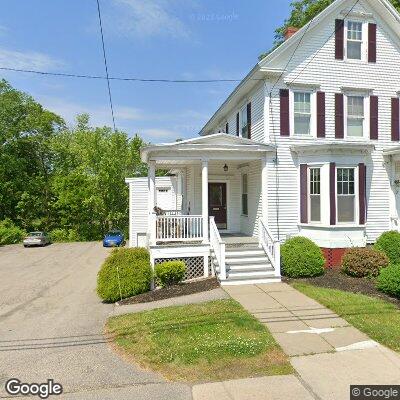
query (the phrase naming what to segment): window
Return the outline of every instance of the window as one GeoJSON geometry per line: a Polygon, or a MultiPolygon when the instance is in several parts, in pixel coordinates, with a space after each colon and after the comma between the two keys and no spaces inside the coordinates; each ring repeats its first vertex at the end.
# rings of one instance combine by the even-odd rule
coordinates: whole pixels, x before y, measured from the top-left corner
{"type": "Polygon", "coordinates": [[[360,96],[347,96],[347,136],[352,137],[363,137],[364,133],[364,97],[360,96]]]}
{"type": "Polygon", "coordinates": [[[337,217],[338,223],[355,223],[355,172],[354,168],[337,168],[337,217]]]}
{"type": "Polygon", "coordinates": [[[247,111],[247,106],[246,106],[241,109],[241,135],[243,138],[247,138],[248,136],[248,130],[247,111]]]}
{"type": "Polygon", "coordinates": [[[362,60],[362,45],[363,41],[362,28],[362,22],[347,21],[347,59],[362,60]]]}
{"type": "Polygon", "coordinates": [[[242,177],[242,215],[248,216],[248,176],[247,174],[243,174],[242,177]]]}
{"type": "Polygon", "coordinates": [[[294,92],[294,135],[309,135],[311,132],[311,93],[294,92]]]}
{"type": "Polygon", "coordinates": [[[310,168],[310,176],[309,181],[310,185],[309,190],[309,198],[310,222],[321,222],[321,185],[320,172],[320,168],[310,168]]]}

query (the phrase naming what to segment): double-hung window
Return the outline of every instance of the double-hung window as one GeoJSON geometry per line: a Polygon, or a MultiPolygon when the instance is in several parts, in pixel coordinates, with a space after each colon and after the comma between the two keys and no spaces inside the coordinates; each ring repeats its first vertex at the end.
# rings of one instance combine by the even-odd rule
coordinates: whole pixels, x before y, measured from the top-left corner
{"type": "Polygon", "coordinates": [[[241,135],[243,138],[247,138],[248,136],[248,127],[247,112],[247,108],[246,106],[241,109],[241,135]]]}
{"type": "Polygon", "coordinates": [[[361,22],[351,21],[347,21],[347,59],[360,60],[362,59],[362,54],[363,34],[362,29],[363,25],[361,22]]]}
{"type": "Polygon", "coordinates": [[[320,168],[309,168],[309,208],[310,222],[321,222],[321,179],[320,168]]]}
{"type": "Polygon", "coordinates": [[[248,216],[248,175],[246,174],[242,174],[242,215],[248,216]]]}
{"type": "Polygon", "coordinates": [[[337,168],[337,219],[338,223],[355,223],[355,207],[356,203],[355,186],[355,168],[337,168]]]}
{"type": "Polygon", "coordinates": [[[365,119],[364,110],[364,96],[347,96],[347,137],[364,137],[364,117],[365,119]]]}
{"type": "Polygon", "coordinates": [[[311,94],[306,92],[294,92],[294,135],[310,135],[311,131],[311,94]]]}

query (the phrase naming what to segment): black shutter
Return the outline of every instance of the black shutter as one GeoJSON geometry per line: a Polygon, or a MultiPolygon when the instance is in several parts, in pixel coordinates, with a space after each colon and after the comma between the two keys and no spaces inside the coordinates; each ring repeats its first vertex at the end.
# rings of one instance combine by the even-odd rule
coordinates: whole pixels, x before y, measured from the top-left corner
{"type": "Polygon", "coordinates": [[[400,137],[400,122],[399,118],[400,106],[399,98],[392,98],[392,103],[391,108],[392,108],[391,112],[392,112],[391,118],[392,122],[391,131],[391,137],[392,141],[399,141],[400,137]]]}
{"type": "Polygon", "coordinates": [[[308,168],[307,164],[301,164],[300,167],[300,222],[303,223],[308,223],[308,200],[307,202],[308,194],[308,168]]]}
{"type": "Polygon", "coordinates": [[[239,115],[239,111],[236,115],[236,135],[239,136],[240,130],[239,115]]]}
{"type": "Polygon", "coordinates": [[[325,111],[325,93],[323,92],[317,92],[317,137],[320,138],[324,138],[326,133],[326,127],[325,118],[326,120],[325,111]]]}
{"type": "Polygon", "coordinates": [[[368,28],[368,62],[375,63],[376,63],[377,57],[377,25],[372,23],[369,23],[368,28]]]}
{"type": "Polygon", "coordinates": [[[342,139],[344,138],[344,95],[342,94],[337,93],[336,95],[335,93],[335,138],[342,139]]]}
{"type": "Polygon", "coordinates": [[[361,163],[359,165],[359,221],[360,225],[364,225],[366,222],[366,168],[365,164],[361,163]]]}
{"type": "Polygon", "coordinates": [[[343,60],[344,58],[344,20],[338,19],[336,20],[335,21],[335,58],[338,60],[343,60]]]}
{"type": "Polygon", "coordinates": [[[283,136],[289,136],[290,134],[290,124],[289,103],[289,90],[287,89],[281,89],[280,92],[280,135],[283,136]]]}
{"type": "Polygon", "coordinates": [[[230,123],[226,122],[225,129],[225,133],[228,134],[229,134],[229,124],[230,123]]]}
{"type": "Polygon", "coordinates": [[[336,225],[336,164],[332,162],[330,164],[330,175],[329,179],[330,183],[329,188],[330,186],[330,194],[329,192],[330,198],[330,225],[336,225]]]}
{"type": "Polygon", "coordinates": [[[378,140],[378,125],[379,127],[378,118],[378,114],[379,116],[378,109],[378,97],[376,96],[370,96],[370,139],[373,140],[378,140]]]}
{"type": "Polygon", "coordinates": [[[247,127],[248,139],[251,139],[251,107],[251,103],[250,101],[247,105],[247,127]]]}

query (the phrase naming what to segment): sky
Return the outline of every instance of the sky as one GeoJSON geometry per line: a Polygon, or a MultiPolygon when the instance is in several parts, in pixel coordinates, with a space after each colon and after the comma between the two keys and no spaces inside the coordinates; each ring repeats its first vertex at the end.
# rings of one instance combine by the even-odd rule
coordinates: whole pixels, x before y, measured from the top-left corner
{"type": "MultiPolygon", "coordinates": [[[[270,49],[273,43],[275,30],[289,14],[289,0],[100,0],[106,49],[110,76],[167,79],[242,79],[256,63],[258,55],[270,49]]],[[[105,75],[96,0],[2,0],[2,12],[0,16],[0,67],[78,74],[105,75]]],[[[210,83],[194,84],[146,83],[111,81],[111,87],[117,128],[126,131],[130,136],[137,133],[149,142],[156,143],[194,137],[235,87],[236,83],[210,83]]],[[[89,113],[94,126],[112,125],[106,81],[31,75],[24,73],[0,71],[0,76],[8,81],[16,88],[30,94],[48,109],[62,116],[68,124],[73,124],[77,113],[89,113]]]]}

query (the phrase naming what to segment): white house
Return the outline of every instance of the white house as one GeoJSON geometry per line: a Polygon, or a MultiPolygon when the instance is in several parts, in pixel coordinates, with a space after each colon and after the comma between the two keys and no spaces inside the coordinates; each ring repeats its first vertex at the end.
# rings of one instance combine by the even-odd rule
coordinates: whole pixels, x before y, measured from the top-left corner
{"type": "MultiPolygon", "coordinates": [[[[280,279],[279,244],[293,235],[307,236],[324,249],[329,265],[333,265],[345,248],[373,243],[382,232],[398,227],[400,204],[400,105],[400,16],[388,0],[336,0],[314,19],[256,65],[230,95],[203,128],[197,138],[173,143],[150,145],[142,150],[142,160],[149,165],[149,179],[136,181],[142,186],[145,198],[135,198],[134,191],[136,184],[131,182],[131,226],[141,225],[135,212],[141,208],[142,231],[154,261],[172,258],[196,258],[205,275],[209,273],[208,256],[223,283],[266,282],[280,279]],[[174,188],[175,209],[169,209],[171,203],[163,207],[156,192],[159,178],[155,178],[156,169],[168,170],[174,177],[168,178],[174,188]],[[158,200],[161,208],[167,209],[166,215],[157,215],[153,212],[158,200]]],[[[131,246],[137,246],[137,238],[131,236],[131,246]]]]}

